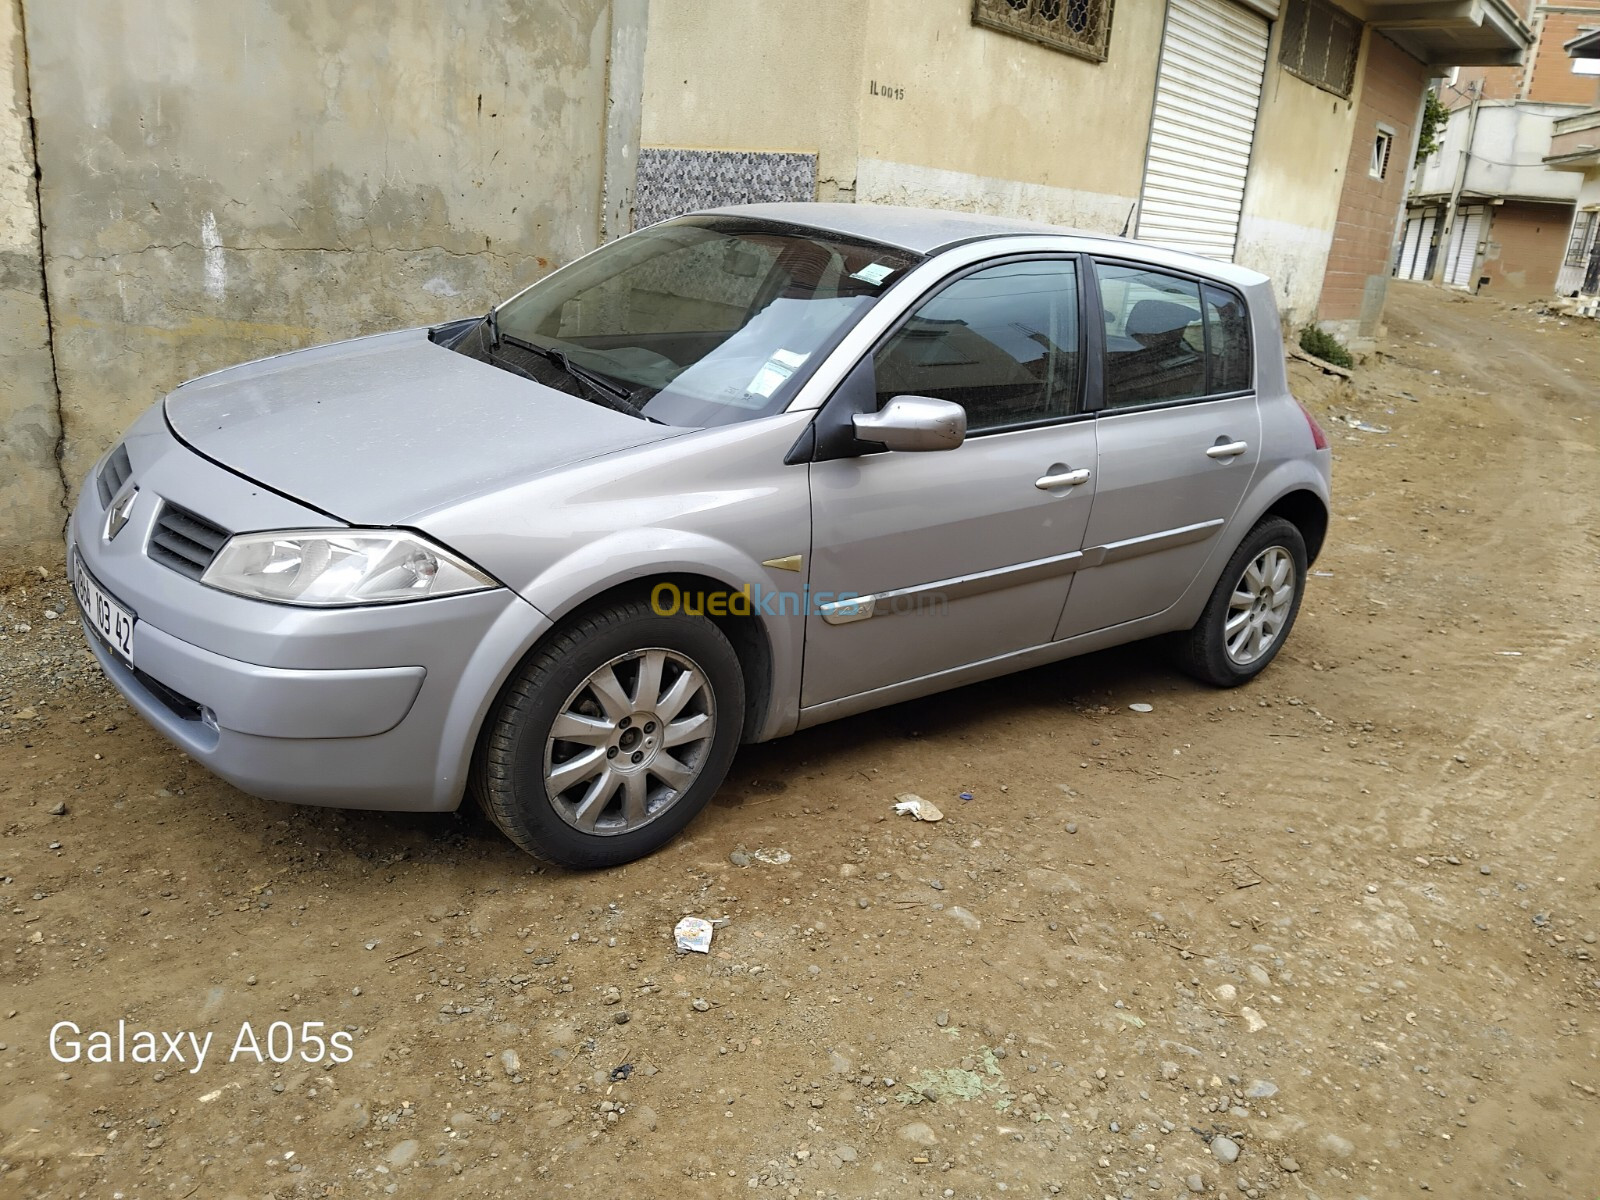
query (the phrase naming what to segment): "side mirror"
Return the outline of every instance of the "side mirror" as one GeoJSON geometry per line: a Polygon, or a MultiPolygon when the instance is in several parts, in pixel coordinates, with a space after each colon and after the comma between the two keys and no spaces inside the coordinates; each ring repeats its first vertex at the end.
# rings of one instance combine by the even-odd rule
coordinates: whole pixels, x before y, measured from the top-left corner
{"type": "Polygon", "coordinates": [[[880,443],[892,451],[937,451],[955,449],[964,442],[967,420],[964,408],[953,402],[917,395],[903,395],[892,398],[879,412],[855,414],[851,419],[857,439],[880,443]]]}

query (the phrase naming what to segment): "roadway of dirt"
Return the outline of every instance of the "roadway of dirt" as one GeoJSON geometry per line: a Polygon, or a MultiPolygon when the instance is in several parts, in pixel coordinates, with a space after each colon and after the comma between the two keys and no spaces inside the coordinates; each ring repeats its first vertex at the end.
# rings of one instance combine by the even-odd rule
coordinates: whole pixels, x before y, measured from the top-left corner
{"type": "Polygon", "coordinates": [[[721,1195],[936,1197],[1318,1196],[1590,1197],[1600,1185],[1600,965],[1599,723],[1600,326],[1404,285],[1394,291],[1385,350],[1348,385],[1296,364],[1295,389],[1323,419],[1336,449],[1337,516],[1291,644],[1259,682],[1229,694],[1188,683],[1149,648],[1127,648],[849,720],[743,752],[717,802],[665,853],[606,875],[540,873],[472,813],[418,818],[280,807],[243,796],[183,759],[97,682],[66,607],[59,563],[11,563],[0,598],[0,1065],[0,1195],[65,1197],[721,1195]],[[68,1020],[81,1030],[213,1035],[201,1069],[185,1040],[182,1062],[59,1063],[49,1055],[51,1027],[68,1020]],[[342,1031],[348,1062],[271,1062],[311,1022],[316,1037],[342,1031]],[[684,914],[724,919],[707,957],[676,954],[670,928],[684,914]],[[938,825],[890,815],[895,794],[933,798],[947,815],[938,825]],[[247,1023],[262,1053],[232,1054],[247,1023]]]}

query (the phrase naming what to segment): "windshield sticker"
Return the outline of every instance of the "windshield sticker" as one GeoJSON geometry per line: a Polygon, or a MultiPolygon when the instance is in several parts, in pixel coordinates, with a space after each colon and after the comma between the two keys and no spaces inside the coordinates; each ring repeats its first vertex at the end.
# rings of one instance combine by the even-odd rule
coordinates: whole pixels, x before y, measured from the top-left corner
{"type": "Polygon", "coordinates": [[[769,398],[793,373],[805,360],[806,354],[781,349],[776,351],[756,374],[747,390],[749,394],[769,398]]]}
{"type": "Polygon", "coordinates": [[[888,276],[893,273],[895,269],[892,265],[880,263],[874,263],[852,274],[851,278],[858,279],[875,286],[881,285],[888,276]]]}

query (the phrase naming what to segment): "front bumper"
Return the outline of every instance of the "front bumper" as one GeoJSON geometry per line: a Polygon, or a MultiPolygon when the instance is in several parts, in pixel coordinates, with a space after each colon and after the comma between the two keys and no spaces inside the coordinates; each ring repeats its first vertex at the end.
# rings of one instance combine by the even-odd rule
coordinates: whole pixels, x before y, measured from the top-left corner
{"type": "Polygon", "coordinates": [[[112,539],[104,537],[104,512],[91,474],[69,524],[68,544],[100,586],[135,613],[132,668],[114,655],[85,621],[86,638],[106,675],[136,711],[190,756],[244,791],[273,800],[386,810],[440,811],[459,805],[478,728],[506,676],[550,622],[513,592],[503,589],[417,602],[343,609],[304,609],[255,601],[211,589],[151,559],[144,551],[161,502],[168,499],[231,530],[337,526],[330,518],[266,491],[194,454],[174,440],[154,409],[125,438],[139,492],[126,527],[112,539]]]}

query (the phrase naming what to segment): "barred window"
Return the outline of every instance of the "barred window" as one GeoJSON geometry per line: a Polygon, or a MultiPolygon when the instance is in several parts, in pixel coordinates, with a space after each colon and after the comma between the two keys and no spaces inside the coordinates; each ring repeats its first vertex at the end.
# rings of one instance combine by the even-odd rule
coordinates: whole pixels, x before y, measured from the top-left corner
{"type": "Polygon", "coordinates": [[[974,0],[973,23],[1005,32],[1095,61],[1105,61],[1107,57],[1114,0],[974,0]]]}
{"type": "Polygon", "coordinates": [[[1288,0],[1283,11],[1280,63],[1287,71],[1312,84],[1346,99],[1352,92],[1362,33],[1362,23],[1324,0],[1288,0]]]}
{"type": "Polygon", "coordinates": [[[1597,230],[1600,230],[1600,211],[1579,212],[1575,218],[1564,263],[1569,266],[1583,267],[1587,265],[1591,251],[1596,242],[1597,230]]]}

